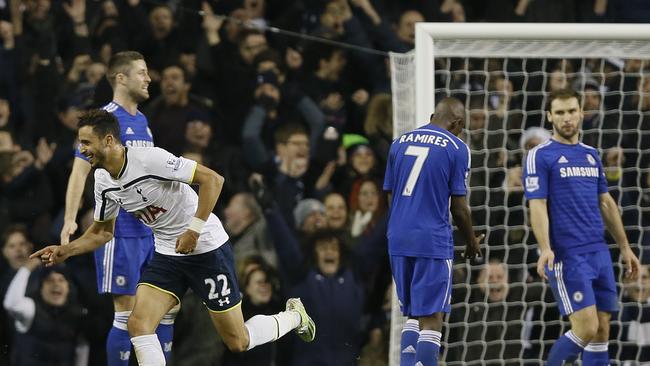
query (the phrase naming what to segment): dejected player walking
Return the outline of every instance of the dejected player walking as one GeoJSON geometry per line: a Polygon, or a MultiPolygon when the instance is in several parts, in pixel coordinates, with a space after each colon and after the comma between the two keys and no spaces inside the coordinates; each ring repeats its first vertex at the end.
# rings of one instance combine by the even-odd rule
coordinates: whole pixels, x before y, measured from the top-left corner
{"type": "Polygon", "coordinates": [[[402,313],[409,318],[402,332],[400,366],[426,366],[437,365],[444,313],[450,312],[454,248],[449,214],[450,210],[456,224],[467,242],[465,257],[469,259],[480,254],[480,242],[484,235],[475,237],[469,208],[465,198],[467,191],[466,183],[470,164],[470,152],[466,144],[458,137],[465,124],[465,110],[463,104],[456,98],[445,98],[436,107],[429,124],[404,134],[394,140],[390,149],[384,183],[384,190],[392,194],[387,233],[391,266],[402,313]]]}
{"type": "Polygon", "coordinates": [[[540,255],[537,265],[537,274],[548,280],[561,314],[569,317],[572,328],[555,342],[547,358],[547,366],[560,366],[566,361],[573,361],[581,352],[583,366],[609,365],[608,344],[611,313],[618,310],[618,300],[612,260],[604,238],[604,225],[619,245],[621,257],[626,267],[626,277],[637,278],[639,271],[639,262],[629,245],[622,223],[618,207],[608,192],[605,176],[598,151],[594,148],[579,142],[579,131],[583,116],[578,96],[574,91],[565,89],[550,93],[547,117],[553,126],[553,138],[528,152],[523,177],[526,197],[529,202],[532,228],[539,245],[540,255]]]}

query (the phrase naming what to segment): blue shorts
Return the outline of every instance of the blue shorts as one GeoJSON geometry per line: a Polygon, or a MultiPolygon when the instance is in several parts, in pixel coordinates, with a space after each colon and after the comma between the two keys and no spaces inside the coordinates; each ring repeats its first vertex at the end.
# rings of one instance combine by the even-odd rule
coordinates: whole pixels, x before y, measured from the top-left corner
{"type": "Polygon", "coordinates": [[[153,234],[141,237],[115,237],[94,252],[97,277],[97,285],[99,293],[109,293],[119,295],[135,295],[137,285],[144,268],[151,259],[154,251],[154,243],[153,234]]]}
{"type": "Polygon", "coordinates": [[[597,311],[614,312],[619,308],[616,283],[614,276],[612,259],[608,249],[576,255],[568,256],[560,260],[555,260],[553,272],[545,269],[555,299],[562,315],[569,315],[581,309],[595,304],[597,311]]]}
{"type": "Polygon", "coordinates": [[[208,309],[214,312],[224,312],[240,304],[241,298],[234,266],[233,250],[229,241],[213,251],[201,254],[186,256],[169,256],[155,252],[152,260],[146,267],[138,285],[144,285],[152,287],[174,296],[179,304],[187,289],[191,288],[195,294],[201,298],[208,309]]]}
{"type": "Polygon", "coordinates": [[[452,259],[423,258],[391,255],[390,260],[391,266],[402,313],[406,316],[414,317],[429,316],[435,313],[442,312],[449,313],[451,308],[451,299],[453,264],[452,259]]]}

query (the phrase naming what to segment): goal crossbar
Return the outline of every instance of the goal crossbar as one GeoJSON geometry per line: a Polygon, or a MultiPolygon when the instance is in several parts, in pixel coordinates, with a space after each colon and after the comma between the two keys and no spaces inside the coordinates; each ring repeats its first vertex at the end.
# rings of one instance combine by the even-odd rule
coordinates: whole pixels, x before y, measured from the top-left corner
{"type": "Polygon", "coordinates": [[[417,23],[415,34],[415,124],[427,122],[435,103],[431,98],[434,94],[434,70],[432,66],[434,57],[479,57],[576,58],[588,57],[601,58],[650,58],[650,24],[609,24],[527,23],[417,23]]]}

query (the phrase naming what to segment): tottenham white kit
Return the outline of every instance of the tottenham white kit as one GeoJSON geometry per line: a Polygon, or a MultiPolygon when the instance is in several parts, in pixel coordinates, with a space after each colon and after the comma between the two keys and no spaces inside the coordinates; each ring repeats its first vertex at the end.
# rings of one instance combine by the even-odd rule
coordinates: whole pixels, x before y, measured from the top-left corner
{"type": "MultiPolygon", "coordinates": [[[[155,239],[155,251],[165,255],[186,256],[175,252],[176,241],[187,229],[191,218],[195,215],[198,205],[198,195],[189,185],[192,181],[197,165],[195,161],[175,156],[163,149],[154,147],[125,147],[125,162],[117,178],[113,179],[105,169],[95,169],[95,206],[94,217],[95,221],[106,221],[116,217],[120,206],[152,229],[155,239]]],[[[211,251],[226,243],[228,237],[219,219],[211,213],[201,233],[195,251],[189,255],[197,255],[211,251]]]]}

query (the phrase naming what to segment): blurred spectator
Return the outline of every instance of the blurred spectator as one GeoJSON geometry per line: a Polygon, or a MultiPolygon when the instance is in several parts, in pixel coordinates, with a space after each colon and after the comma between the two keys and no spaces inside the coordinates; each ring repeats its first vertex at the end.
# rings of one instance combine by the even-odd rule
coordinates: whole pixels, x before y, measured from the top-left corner
{"type": "Polygon", "coordinates": [[[346,150],[346,165],[339,167],[332,179],[335,188],[347,198],[349,207],[356,204],[359,188],[362,180],[368,178],[380,179],[382,174],[378,172],[378,163],[374,152],[370,147],[368,139],[362,135],[352,134],[347,134],[343,136],[343,146],[346,150]]]}
{"type": "MultiPolygon", "coordinates": [[[[224,118],[223,125],[224,141],[231,143],[239,144],[242,140],[242,123],[254,102],[256,73],[253,63],[255,56],[269,47],[266,38],[261,32],[250,30],[240,30],[235,26],[232,32],[237,33],[236,48],[219,38],[210,47],[208,51],[203,53],[197,61],[199,80],[205,77],[209,82],[203,81],[202,91],[210,88],[213,92],[206,96],[214,98],[217,105],[221,105],[224,118]]],[[[205,30],[216,28],[220,30],[221,24],[217,24],[205,30]]]]}
{"type": "MultiPolygon", "coordinates": [[[[320,172],[313,169],[309,159],[311,150],[309,135],[303,126],[299,124],[285,124],[279,127],[274,135],[275,145],[275,157],[272,157],[259,140],[261,127],[260,120],[249,118],[245,127],[244,138],[245,143],[243,147],[246,160],[254,169],[264,172],[274,197],[288,223],[293,223],[293,211],[298,201],[307,196],[317,196],[322,194],[328,185],[320,186],[313,183],[315,180],[314,175],[324,175],[332,173],[324,170],[320,172]]],[[[256,110],[251,114],[257,114],[256,110]]]]}
{"type": "Polygon", "coordinates": [[[135,33],[133,44],[135,48],[141,51],[144,56],[147,63],[149,74],[154,82],[160,81],[162,72],[164,67],[169,64],[179,62],[182,49],[184,43],[181,35],[178,30],[172,10],[168,5],[157,5],[149,12],[146,24],[141,10],[142,4],[139,5],[126,7],[136,21],[142,28],[138,29],[135,33]]]}
{"type": "Polygon", "coordinates": [[[581,82],[574,83],[574,89],[577,90],[583,89],[583,110],[584,116],[582,126],[583,135],[582,138],[582,142],[590,146],[595,147],[600,146],[599,142],[600,128],[603,119],[602,106],[601,107],[602,98],[600,92],[600,86],[594,79],[588,79],[584,81],[584,88],[581,88],[581,82]]]}
{"type": "Polygon", "coordinates": [[[30,151],[24,150],[0,154],[0,165],[2,173],[2,179],[1,190],[6,199],[11,221],[25,223],[35,235],[35,239],[40,242],[46,242],[52,207],[54,198],[48,177],[44,171],[52,157],[54,146],[41,139],[37,147],[35,157],[30,151]]]}
{"type": "Polygon", "coordinates": [[[522,350],[521,337],[523,314],[525,310],[522,300],[523,292],[518,288],[512,289],[508,281],[508,271],[505,264],[492,259],[480,272],[477,281],[477,287],[472,290],[468,304],[459,304],[452,309],[449,322],[450,323],[449,340],[465,339],[467,343],[467,353],[463,354],[461,349],[450,347],[447,356],[447,361],[500,360],[505,361],[519,359],[522,350]],[[467,322],[467,326],[463,326],[462,322],[467,322]],[[509,322],[506,326],[505,321],[509,322]]]}
{"type": "Polygon", "coordinates": [[[549,130],[539,127],[532,127],[525,130],[522,135],[520,139],[520,148],[526,153],[533,148],[538,145],[546,142],[551,139],[551,134],[549,130]]]}
{"type": "Polygon", "coordinates": [[[650,129],[650,77],[646,75],[639,78],[637,88],[637,93],[633,93],[624,109],[634,113],[623,113],[623,117],[622,124],[618,126],[622,135],[621,147],[625,148],[625,154],[627,167],[644,166],[650,162],[650,133],[648,132],[650,129]]]}
{"type": "MultiPolygon", "coordinates": [[[[315,103],[316,102],[325,114],[326,124],[334,127],[341,132],[346,128],[347,116],[350,104],[352,91],[346,81],[342,76],[347,62],[345,51],[337,47],[319,45],[308,50],[305,57],[307,62],[306,69],[308,73],[302,82],[305,87],[305,91],[315,103]]],[[[367,92],[365,98],[367,101],[367,92]]]]}
{"type": "Polygon", "coordinates": [[[650,362],[650,273],[648,265],[642,265],[638,281],[624,280],[624,296],[622,300],[623,304],[620,314],[620,319],[622,327],[622,337],[621,356],[620,360],[623,361],[623,365],[628,365],[641,364],[650,362]]]}
{"type": "Polygon", "coordinates": [[[147,107],[146,114],[149,119],[152,133],[158,146],[180,156],[184,145],[184,135],[177,132],[185,129],[185,123],[191,119],[198,119],[208,122],[212,120],[208,114],[209,102],[199,97],[189,93],[191,85],[187,79],[185,70],[179,65],[166,66],[162,71],[162,76],[160,84],[161,90],[161,96],[151,101],[147,107]]]}
{"type": "Polygon", "coordinates": [[[222,209],[226,202],[235,194],[244,190],[247,186],[247,181],[250,171],[246,165],[239,146],[227,144],[218,143],[214,137],[212,125],[206,120],[207,115],[199,113],[190,112],[185,123],[185,129],[183,145],[181,145],[182,156],[187,157],[213,169],[225,178],[225,180],[217,207],[218,209],[222,209]]]}
{"type": "Polygon", "coordinates": [[[382,167],[386,165],[386,161],[393,138],[393,126],[392,103],[391,94],[380,93],[372,96],[368,105],[368,109],[364,125],[364,131],[369,141],[371,147],[374,151],[379,161],[378,162],[382,167]]]}
{"type": "Polygon", "coordinates": [[[28,260],[18,271],[12,280],[3,301],[4,307],[13,318],[16,331],[14,345],[11,356],[13,364],[30,366],[45,365],[74,366],[76,362],[85,362],[78,359],[88,359],[87,349],[78,346],[85,327],[91,327],[88,323],[84,324],[85,310],[76,305],[74,297],[71,293],[70,284],[64,270],[60,267],[49,268],[36,273],[40,276],[39,283],[39,293],[32,298],[26,296],[27,284],[31,273],[40,266],[40,258],[28,260]]]}
{"type": "Polygon", "coordinates": [[[358,199],[351,204],[351,234],[352,238],[356,238],[364,234],[368,234],[378,221],[385,215],[386,209],[386,205],[383,196],[380,184],[375,180],[368,178],[360,180],[359,189],[356,198],[358,199]]]}
{"type": "Polygon", "coordinates": [[[304,199],[297,204],[293,212],[295,225],[298,231],[307,235],[311,235],[318,229],[324,228],[326,226],[325,211],[325,206],[319,201],[315,199],[304,199]]]}
{"type": "Polygon", "coordinates": [[[252,194],[243,192],[233,195],[224,211],[224,226],[229,235],[233,248],[236,267],[244,259],[253,255],[259,255],[268,263],[273,266],[277,266],[277,256],[267,231],[267,226],[261,210],[252,194]]]}
{"type": "MultiPolygon", "coordinates": [[[[294,346],[291,365],[334,365],[338,366],[355,365],[360,347],[361,315],[364,302],[362,289],[346,262],[346,257],[343,251],[343,247],[337,234],[331,231],[320,231],[315,233],[310,242],[314,251],[308,253],[312,256],[308,273],[291,292],[292,296],[300,297],[305,305],[310,308],[310,315],[319,326],[320,336],[311,343],[294,346]]],[[[280,260],[291,260],[287,258],[280,260]]]]}
{"type": "MultiPolygon", "coordinates": [[[[29,241],[27,228],[23,225],[16,224],[10,226],[4,230],[1,238],[2,242],[2,258],[0,261],[2,264],[0,272],[0,298],[4,298],[10,283],[18,270],[27,262],[29,254],[33,251],[33,244],[29,241]]],[[[7,356],[12,347],[12,340],[14,332],[13,324],[8,315],[3,307],[0,311],[0,360],[7,356]]]]}
{"type": "Polygon", "coordinates": [[[325,209],[325,219],[329,228],[342,231],[348,228],[348,218],[347,205],[344,197],[340,193],[332,192],[325,196],[323,202],[325,209]]]}

